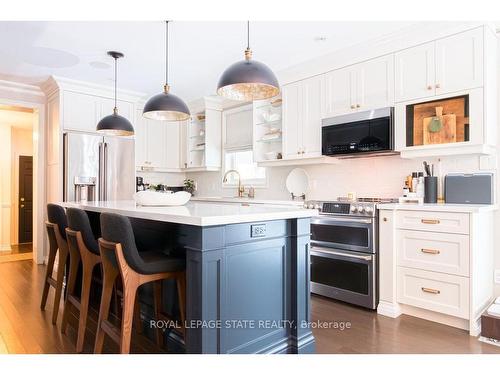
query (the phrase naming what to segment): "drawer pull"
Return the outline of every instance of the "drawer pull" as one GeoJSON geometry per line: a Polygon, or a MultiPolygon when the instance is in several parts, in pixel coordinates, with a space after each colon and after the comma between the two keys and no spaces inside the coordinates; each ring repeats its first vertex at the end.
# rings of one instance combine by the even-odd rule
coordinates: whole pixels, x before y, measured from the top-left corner
{"type": "Polygon", "coordinates": [[[439,250],[432,249],[428,249],[422,248],[421,251],[423,253],[428,254],[432,254],[436,255],[441,253],[440,252],[439,250]]]}
{"type": "Polygon", "coordinates": [[[426,224],[439,224],[440,222],[440,220],[436,219],[421,219],[421,223],[426,224]]]}
{"type": "Polygon", "coordinates": [[[421,290],[426,293],[435,294],[440,294],[440,291],[439,290],[423,287],[422,286],[421,290]]]}

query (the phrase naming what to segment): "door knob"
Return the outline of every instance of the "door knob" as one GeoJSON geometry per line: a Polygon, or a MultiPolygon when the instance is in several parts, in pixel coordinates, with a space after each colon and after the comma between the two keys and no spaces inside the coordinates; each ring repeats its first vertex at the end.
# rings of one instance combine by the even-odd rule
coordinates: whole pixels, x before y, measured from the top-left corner
{"type": "Polygon", "coordinates": [[[25,200],[25,198],[23,197],[19,199],[21,200],[19,201],[24,202],[25,200]]]}
{"type": "Polygon", "coordinates": [[[23,208],[25,207],[24,204],[21,204],[20,207],[23,208]]]}

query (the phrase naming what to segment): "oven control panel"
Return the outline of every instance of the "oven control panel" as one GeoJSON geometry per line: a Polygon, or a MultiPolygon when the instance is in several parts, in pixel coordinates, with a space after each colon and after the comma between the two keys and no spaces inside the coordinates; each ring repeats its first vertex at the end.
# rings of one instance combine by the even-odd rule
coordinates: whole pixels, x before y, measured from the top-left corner
{"type": "Polygon", "coordinates": [[[304,207],[312,209],[314,208],[319,210],[320,214],[327,215],[342,215],[365,216],[374,216],[376,208],[375,204],[371,203],[363,202],[327,202],[309,201],[304,204],[304,207]]]}

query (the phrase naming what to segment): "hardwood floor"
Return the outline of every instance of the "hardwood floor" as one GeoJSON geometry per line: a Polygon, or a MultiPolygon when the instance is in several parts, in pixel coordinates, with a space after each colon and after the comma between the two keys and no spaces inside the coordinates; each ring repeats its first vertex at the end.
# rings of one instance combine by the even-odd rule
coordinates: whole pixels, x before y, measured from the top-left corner
{"type": "MultiPolygon", "coordinates": [[[[312,321],[331,322],[350,322],[351,328],[342,330],[332,328],[326,329],[314,328],[317,353],[495,353],[500,354],[500,348],[480,342],[475,338],[471,337],[464,331],[412,317],[405,316],[395,319],[380,316],[373,312],[313,295],[312,302],[312,321]]],[[[76,340],[76,318],[71,316],[67,335],[60,334],[60,321],[54,327],[51,323],[51,306],[53,294],[49,294],[46,311],[40,311],[39,305],[45,266],[37,266],[31,261],[0,263],[0,353],[74,353],[76,340]]],[[[141,335],[134,335],[132,339],[132,353],[162,353],[152,341],[141,335]]],[[[97,314],[91,311],[89,318],[89,332],[86,336],[84,352],[92,353],[97,314]]],[[[110,340],[105,341],[104,353],[118,353],[118,347],[110,340]]]]}

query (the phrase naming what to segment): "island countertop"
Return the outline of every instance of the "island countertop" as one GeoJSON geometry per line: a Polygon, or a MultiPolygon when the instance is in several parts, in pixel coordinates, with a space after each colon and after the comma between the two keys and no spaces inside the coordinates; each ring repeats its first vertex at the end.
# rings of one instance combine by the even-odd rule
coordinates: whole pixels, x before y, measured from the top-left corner
{"type": "Polygon", "coordinates": [[[129,217],[199,226],[209,226],[242,223],[250,222],[312,217],[318,214],[318,210],[306,209],[300,207],[256,204],[218,203],[211,202],[191,201],[183,206],[160,207],[140,206],[133,200],[125,201],[100,201],[78,202],[64,202],[58,203],[64,207],[76,207],[88,211],[118,213],[129,217]]]}

